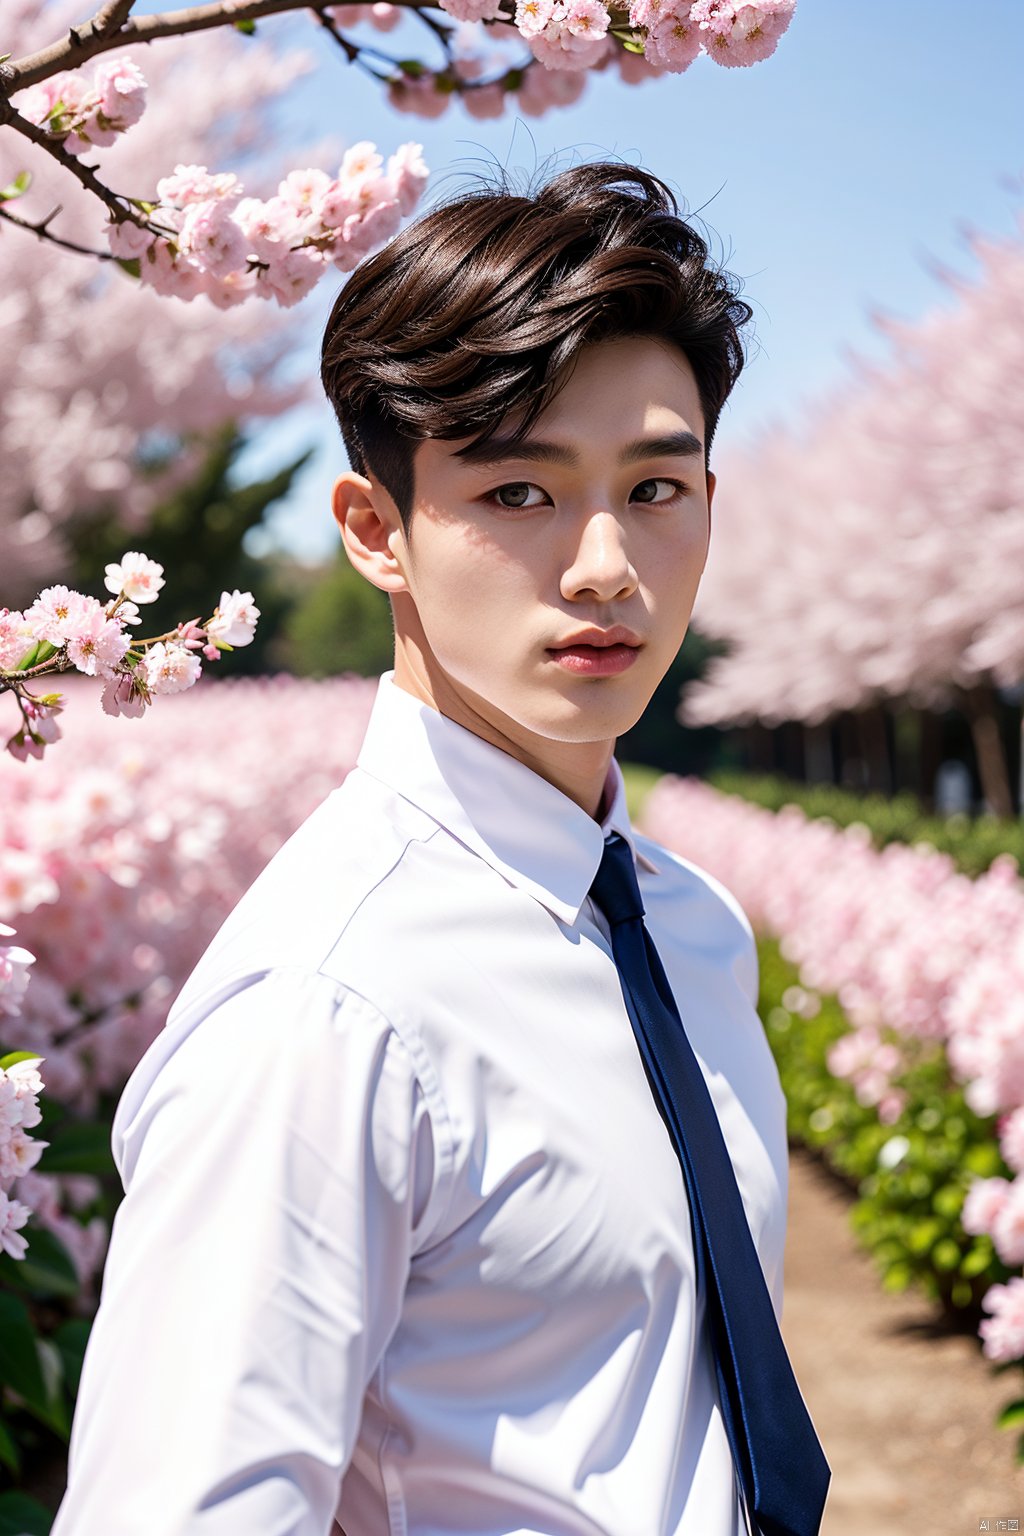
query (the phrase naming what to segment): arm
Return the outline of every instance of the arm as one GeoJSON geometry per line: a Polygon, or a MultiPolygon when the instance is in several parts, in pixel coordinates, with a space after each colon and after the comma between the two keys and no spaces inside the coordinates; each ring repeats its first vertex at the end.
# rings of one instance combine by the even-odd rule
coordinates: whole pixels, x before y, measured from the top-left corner
{"type": "Polygon", "coordinates": [[[327,1536],[357,1435],[364,1390],[398,1322],[412,1250],[434,1179],[430,1114],[403,1043],[372,1005],[324,976],[281,970],[253,984],[210,1013],[157,1071],[125,1133],[126,1195],[115,1218],[98,1313],[87,1349],[71,1441],[69,1483],[52,1535],[64,1536],[327,1536]]]}

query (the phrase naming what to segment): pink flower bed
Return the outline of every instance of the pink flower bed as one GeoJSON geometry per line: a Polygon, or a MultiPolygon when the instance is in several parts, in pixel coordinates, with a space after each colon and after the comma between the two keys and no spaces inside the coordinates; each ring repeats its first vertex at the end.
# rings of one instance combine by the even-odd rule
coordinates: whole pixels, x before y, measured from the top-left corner
{"type": "MultiPolygon", "coordinates": [[[[903,1102],[893,1079],[901,1064],[900,1050],[880,1036],[884,1026],[903,1036],[940,1040],[971,1107],[981,1116],[996,1115],[1000,1151],[1016,1178],[977,1181],[968,1194],[962,1219],[968,1232],[990,1234],[1001,1260],[1012,1268],[1024,1262],[1024,888],[1014,860],[1002,857],[979,879],[959,874],[950,858],[929,847],[894,844],[875,850],[866,827],[839,828],[826,821],[811,821],[794,805],[776,814],[697,782],[670,777],[661,780],[645,803],[644,825],[649,834],[714,875],[735,894],[758,931],[778,940],[784,956],[799,966],[803,987],[836,995],[853,1028],[830,1052],[829,1070],[852,1081],[862,1103],[874,1105],[883,1123],[897,1119],[903,1102]]],[[[1024,1279],[1013,1278],[1006,1287],[993,1286],[984,1303],[995,1315],[981,1326],[987,1354],[1004,1361],[1024,1356],[1024,1279]]]]}
{"type": "MultiPolygon", "coordinates": [[[[161,1028],[170,1002],[227,913],[283,841],[354,765],[377,682],[351,678],[319,683],[288,679],[223,681],[165,701],[163,709],[140,720],[111,719],[102,712],[93,687],[62,678],[68,704],[62,716],[64,741],[41,763],[21,763],[0,753],[0,921],[16,926],[18,942],[37,957],[19,1015],[0,1017],[0,1042],[5,1050],[29,1049],[44,1056],[45,1095],[83,1116],[95,1114],[101,1092],[117,1093],[145,1048],[161,1028]]],[[[69,1246],[85,1284],[101,1260],[106,1235],[102,1222],[87,1227],[61,1209],[86,1206],[95,1195],[95,1181],[85,1176],[47,1176],[32,1169],[18,1181],[17,1194],[69,1246]]]]}

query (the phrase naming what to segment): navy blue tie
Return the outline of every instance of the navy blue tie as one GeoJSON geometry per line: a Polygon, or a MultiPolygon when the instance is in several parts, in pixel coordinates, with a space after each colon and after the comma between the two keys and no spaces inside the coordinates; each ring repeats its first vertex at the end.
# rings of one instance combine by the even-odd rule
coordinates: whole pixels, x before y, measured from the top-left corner
{"type": "Polygon", "coordinates": [[[623,993],[648,1078],[680,1161],[691,1211],[698,1287],[703,1290],[723,1416],[750,1524],[758,1536],[818,1536],[831,1473],[794,1377],[781,1335],[716,1112],[701,1069],[688,1040],[669,983],[643,919],[644,909],[630,846],[622,836],[613,832],[606,840],[601,865],[589,893],[607,919],[623,993]]]}

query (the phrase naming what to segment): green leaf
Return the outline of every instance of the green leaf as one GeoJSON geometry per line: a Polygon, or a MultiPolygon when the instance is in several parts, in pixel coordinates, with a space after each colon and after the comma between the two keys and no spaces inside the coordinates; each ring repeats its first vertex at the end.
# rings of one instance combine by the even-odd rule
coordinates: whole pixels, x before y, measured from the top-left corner
{"type": "Polygon", "coordinates": [[[990,1241],[986,1240],[976,1243],[964,1256],[959,1267],[961,1275],[968,1279],[975,1278],[983,1274],[994,1262],[994,1250],[990,1241]]]}
{"type": "Polygon", "coordinates": [[[1004,1429],[1024,1428],[1024,1398],[1019,1398],[1007,1404],[997,1416],[996,1421],[997,1427],[1004,1429]]]}
{"type": "Polygon", "coordinates": [[[41,664],[47,661],[57,654],[60,647],[54,645],[44,640],[39,642],[36,659],[36,664],[41,664]]]}
{"type": "Polygon", "coordinates": [[[2,1419],[0,1419],[0,1463],[8,1467],[17,1477],[20,1473],[20,1455],[18,1447],[2,1419]]]}
{"type": "Polygon", "coordinates": [[[236,30],[245,35],[254,35],[256,31],[256,22],[252,19],[244,19],[233,22],[233,24],[236,30]]]}
{"type": "Polygon", "coordinates": [[[141,259],[137,257],[135,258],[115,258],[115,264],[119,266],[125,273],[135,278],[141,278],[141,259]]]}
{"type": "Polygon", "coordinates": [[[55,1516],[36,1500],[19,1491],[10,1491],[0,1494],[0,1536],[49,1536],[55,1516]]]}
{"type": "Polygon", "coordinates": [[[21,171],[8,185],[0,189],[0,202],[14,200],[24,194],[30,186],[33,178],[29,171],[21,171]]]}
{"type": "Polygon", "coordinates": [[[411,78],[420,78],[425,72],[425,67],[419,60],[413,59],[406,59],[398,62],[398,66],[405,75],[411,78]]]}
{"type": "Polygon", "coordinates": [[[111,1153],[109,1124],[98,1121],[66,1121],[48,1134],[49,1144],[43,1152],[38,1167],[40,1173],[116,1174],[116,1167],[111,1153]]]}
{"type": "Polygon", "coordinates": [[[66,1381],[72,1395],[77,1395],[84,1356],[91,1328],[89,1319],[68,1319],[55,1331],[54,1340],[61,1353],[66,1381]]]}
{"type": "Polygon", "coordinates": [[[37,1341],[47,1400],[46,1422],[67,1442],[70,1432],[70,1425],[64,1391],[64,1367],[61,1352],[51,1339],[41,1338],[37,1341]]]}
{"type": "Polygon", "coordinates": [[[40,643],[36,642],[22,657],[15,668],[16,671],[22,671],[27,669],[34,665],[40,648],[40,643]]]}
{"type": "Polygon", "coordinates": [[[0,1058],[0,1069],[5,1071],[10,1067],[21,1061],[42,1061],[46,1059],[37,1052],[21,1050],[10,1052],[0,1058]]]}
{"type": "Polygon", "coordinates": [[[7,1254],[0,1255],[0,1285],[17,1292],[23,1292],[42,1297],[73,1297],[79,1293],[80,1283],[72,1260],[67,1250],[55,1234],[42,1227],[35,1227],[30,1223],[23,1231],[29,1245],[24,1257],[17,1261],[7,1254]]]}
{"type": "Polygon", "coordinates": [[[946,1237],[937,1242],[931,1251],[931,1260],[935,1269],[942,1273],[957,1269],[961,1261],[961,1251],[957,1243],[950,1238],[946,1237]]]}
{"type": "Polygon", "coordinates": [[[20,1297],[0,1292],[0,1382],[14,1389],[29,1404],[46,1412],[47,1396],[35,1331],[27,1307],[20,1297]]]}

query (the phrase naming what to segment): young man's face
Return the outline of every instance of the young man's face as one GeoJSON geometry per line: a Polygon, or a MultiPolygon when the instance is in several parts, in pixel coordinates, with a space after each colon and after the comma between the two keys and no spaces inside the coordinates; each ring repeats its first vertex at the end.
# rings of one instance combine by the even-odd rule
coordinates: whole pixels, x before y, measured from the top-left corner
{"type": "Polygon", "coordinates": [[[596,798],[586,786],[602,778],[616,738],[636,723],[683,641],[707,552],[713,477],[705,476],[703,415],[691,366],[677,347],[646,337],[595,343],[583,351],[567,383],[531,428],[526,443],[509,449],[496,442],[464,459],[455,452],[469,441],[426,440],[415,449],[415,505],[407,540],[395,513],[386,539],[389,568],[357,566],[392,595],[396,630],[396,682],[517,756],[584,802],[596,798]],[[629,646],[570,648],[580,632],[626,629],[629,646]]]}

